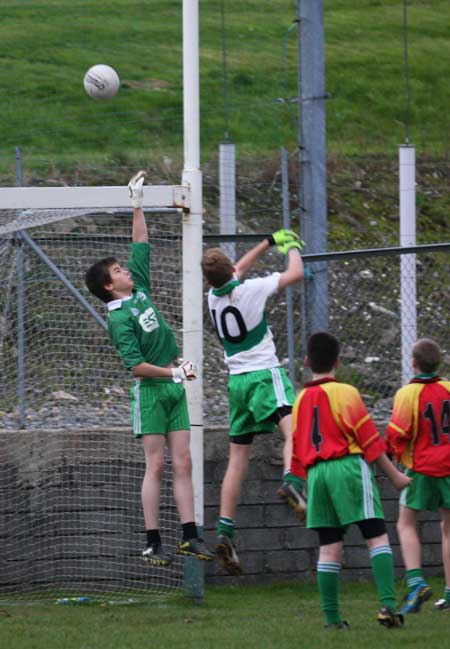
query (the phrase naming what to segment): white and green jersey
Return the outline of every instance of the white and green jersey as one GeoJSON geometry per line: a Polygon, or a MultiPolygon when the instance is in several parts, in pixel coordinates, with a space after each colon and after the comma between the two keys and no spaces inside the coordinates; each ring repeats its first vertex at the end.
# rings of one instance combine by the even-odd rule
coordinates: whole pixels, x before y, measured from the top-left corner
{"type": "Polygon", "coordinates": [[[180,353],[172,330],[152,301],[150,295],[150,247],[148,243],[132,243],[131,248],[131,255],[129,267],[134,283],[133,291],[131,296],[114,300],[108,303],[108,329],[111,338],[128,370],[144,361],[161,367],[167,365],[177,357],[180,353]]]}
{"type": "Polygon", "coordinates": [[[280,273],[276,272],[268,276],[246,280],[242,284],[236,280],[232,280],[222,287],[210,290],[208,296],[208,305],[217,334],[224,348],[224,357],[229,369],[230,374],[237,374],[276,367],[280,365],[277,355],[272,333],[267,323],[265,313],[265,306],[268,298],[278,290],[280,273]]]}

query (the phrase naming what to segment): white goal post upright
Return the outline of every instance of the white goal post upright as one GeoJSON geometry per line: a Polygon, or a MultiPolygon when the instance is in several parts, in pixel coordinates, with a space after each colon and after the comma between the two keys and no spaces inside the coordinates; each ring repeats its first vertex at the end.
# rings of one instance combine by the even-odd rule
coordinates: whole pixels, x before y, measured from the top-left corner
{"type": "MultiPolygon", "coordinates": [[[[199,97],[199,0],[183,0],[183,94],[184,116],[184,164],[182,184],[190,189],[190,210],[184,213],[183,226],[183,350],[185,357],[196,362],[200,370],[198,380],[188,385],[188,399],[191,422],[191,449],[193,468],[195,515],[197,525],[203,529],[203,392],[202,375],[203,353],[203,311],[202,278],[200,263],[202,252],[202,222],[203,214],[202,191],[202,175],[200,169],[200,122],[199,97]]],[[[198,598],[203,596],[203,569],[200,563],[191,558],[185,561],[185,589],[188,594],[198,598]]]]}
{"type": "MultiPolygon", "coordinates": [[[[202,371],[203,353],[203,286],[200,262],[202,251],[202,178],[200,167],[199,54],[199,0],[183,0],[183,70],[184,136],[184,167],[180,186],[145,186],[143,209],[167,211],[183,211],[182,251],[183,283],[183,354],[185,358],[194,361],[199,367],[199,379],[187,386],[190,416],[192,428],[191,447],[193,466],[195,520],[199,528],[203,529],[203,397],[202,371]]],[[[0,188],[0,210],[12,213],[12,219],[1,224],[3,236],[18,232],[26,221],[28,228],[73,217],[109,213],[113,214],[121,208],[129,209],[127,186],[118,187],[105,186],[101,187],[30,187],[0,188]]],[[[202,563],[187,557],[184,570],[184,583],[186,592],[195,597],[203,597],[204,576],[202,563]]]]}

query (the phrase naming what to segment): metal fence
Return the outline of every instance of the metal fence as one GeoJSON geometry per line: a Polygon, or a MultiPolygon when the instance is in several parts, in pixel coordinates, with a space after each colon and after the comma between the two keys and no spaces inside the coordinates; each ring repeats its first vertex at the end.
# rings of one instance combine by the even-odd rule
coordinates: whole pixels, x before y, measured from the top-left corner
{"type": "MultiPolygon", "coordinates": [[[[361,391],[374,415],[384,420],[393,395],[404,380],[404,360],[402,356],[402,336],[410,335],[410,345],[418,337],[431,337],[439,343],[443,352],[442,374],[450,374],[450,346],[449,342],[450,296],[447,277],[450,258],[450,243],[405,248],[390,248],[330,253],[304,256],[306,276],[300,287],[293,287],[293,314],[288,313],[286,295],[277,295],[268,302],[268,320],[274,334],[280,359],[285,366],[294,368],[296,389],[310,376],[304,364],[307,337],[317,329],[306,310],[302,309],[305,293],[314,293],[315,272],[326,272],[328,281],[328,301],[322,305],[320,293],[313,296],[327,312],[321,314],[321,321],[328,320],[328,330],[339,338],[341,345],[341,361],[337,374],[340,380],[352,382],[361,391]],[[417,284],[416,289],[416,304],[410,303],[410,309],[416,313],[417,321],[415,330],[402,333],[402,319],[414,317],[401,302],[401,257],[405,256],[415,264],[417,284]],[[289,360],[288,331],[292,331],[294,356],[289,360]]],[[[226,411],[224,406],[226,373],[220,369],[222,350],[215,341],[211,323],[205,319],[205,410],[207,418],[219,421],[226,411]]],[[[280,269],[280,261],[273,255],[264,258],[255,272],[262,274],[280,269]]],[[[250,247],[252,242],[262,237],[236,236],[237,257],[250,247]]],[[[207,237],[207,245],[216,245],[220,237],[207,237]]]]}
{"type": "MultiPolygon", "coordinates": [[[[304,256],[306,276],[301,285],[292,287],[290,298],[287,292],[271,298],[267,306],[268,321],[273,331],[282,364],[289,368],[297,390],[308,375],[303,363],[308,335],[317,329],[304,305],[311,299],[317,300],[315,312],[326,309],[319,319],[340,339],[342,351],[338,377],[353,383],[362,391],[372,409],[383,408],[404,380],[405,370],[402,355],[405,333],[402,327],[405,317],[418,319],[411,335],[410,345],[418,337],[432,337],[442,346],[444,359],[442,373],[448,373],[450,366],[448,327],[450,312],[450,294],[448,286],[450,243],[404,249],[396,248],[353,251],[304,256]],[[401,255],[407,255],[416,270],[416,300],[409,305],[415,313],[408,314],[401,299],[401,255]],[[317,272],[327,274],[328,300],[322,304],[320,294],[314,293],[317,272]]],[[[89,414],[89,425],[95,425],[92,413],[97,413],[103,425],[111,413],[114,425],[129,425],[128,403],[126,386],[128,379],[105,332],[73,294],[66,291],[60,280],[28,246],[12,245],[11,240],[4,240],[0,249],[3,269],[1,284],[0,352],[2,356],[2,401],[0,411],[0,428],[52,426],[64,427],[64,412],[69,413],[71,402],[54,395],[60,390],[75,394],[78,400],[73,402],[76,418],[70,412],[70,426],[83,426],[83,414],[89,414]],[[18,254],[26,256],[21,262],[26,269],[22,288],[17,278],[16,263],[18,254]],[[19,301],[27,301],[25,327],[20,322],[19,301]],[[50,386],[48,377],[51,367],[54,380],[50,386]],[[112,378],[107,381],[111,363],[113,367],[112,378]],[[51,305],[44,304],[48,296],[52,296],[51,305]]],[[[227,373],[222,359],[223,351],[214,333],[205,302],[204,315],[204,409],[206,424],[225,423],[227,418],[227,373]]],[[[72,284],[89,300],[83,281],[86,258],[93,255],[92,244],[85,235],[61,232],[53,243],[53,256],[59,249],[62,264],[77,270],[71,277],[72,284]]],[[[170,285],[157,281],[155,299],[179,335],[182,325],[176,306],[180,301],[179,293],[181,268],[175,264],[171,271],[170,285]]],[[[237,258],[265,235],[205,235],[205,247],[234,242],[237,258]]],[[[259,261],[253,272],[258,275],[283,269],[285,259],[272,250],[259,261]]],[[[167,256],[162,245],[159,267],[164,267],[167,256]]],[[[166,250],[172,251],[173,241],[166,250]]]]}

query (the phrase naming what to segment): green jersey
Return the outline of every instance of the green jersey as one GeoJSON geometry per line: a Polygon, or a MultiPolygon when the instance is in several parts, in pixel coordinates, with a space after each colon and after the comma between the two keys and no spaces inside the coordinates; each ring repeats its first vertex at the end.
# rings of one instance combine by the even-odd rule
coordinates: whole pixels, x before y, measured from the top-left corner
{"type": "Polygon", "coordinates": [[[133,292],[131,296],[114,300],[108,303],[108,329],[111,338],[127,368],[130,369],[144,361],[159,366],[166,366],[180,354],[173,332],[161,314],[151,300],[150,275],[150,245],[146,243],[132,243],[131,248],[131,255],[129,267],[134,284],[133,292]]]}

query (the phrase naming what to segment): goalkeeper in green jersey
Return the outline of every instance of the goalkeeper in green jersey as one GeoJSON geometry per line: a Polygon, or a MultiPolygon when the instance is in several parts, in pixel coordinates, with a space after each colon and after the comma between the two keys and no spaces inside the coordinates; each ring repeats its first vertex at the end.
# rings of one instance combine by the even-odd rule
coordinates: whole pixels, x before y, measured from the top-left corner
{"type": "Polygon", "coordinates": [[[272,432],[277,425],[284,435],[284,477],[277,494],[291,506],[302,521],[305,517],[306,503],[303,491],[304,481],[290,473],[292,450],[292,433],[291,412],[295,397],[293,387],[278,359],[273,338],[265,316],[266,301],[270,296],[303,278],[303,264],[300,253],[302,243],[293,231],[279,230],[248,251],[235,265],[218,247],[207,250],[202,257],[202,271],[211,288],[208,295],[208,305],[217,334],[224,348],[224,357],[230,374],[228,383],[230,430],[229,459],[221,490],[220,511],[217,526],[216,554],[225,569],[231,574],[239,575],[243,571],[234,543],[235,516],[242,483],[248,467],[252,442],[255,434],[272,432]],[[288,256],[288,263],[285,272],[240,281],[271,245],[276,245],[280,252],[288,256]]]}
{"type": "Polygon", "coordinates": [[[128,184],[133,213],[131,255],[128,269],[122,267],[114,256],[95,263],[86,273],[86,285],[93,294],[108,305],[108,328],[111,339],[128,370],[132,372],[135,382],[131,392],[131,410],[134,435],[142,439],[146,465],[142,488],[142,501],[146,528],[147,544],[143,554],[143,559],[155,565],[167,565],[173,560],[163,547],[159,531],[158,517],[164,464],[164,453],[166,444],[171,455],[174,495],[182,526],[183,537],[177,552],[204,560],[213,560],[213,555],[198,534],[194,519],[194,505],[190,448],[190,427],[184,381],[196,379],[196,366],[188,361],[176,364],[179,351],[173,332],[153,302],[150,287],[150,248],[144,214],[142,209],[145,172],[139,171],[128,184]]]}

